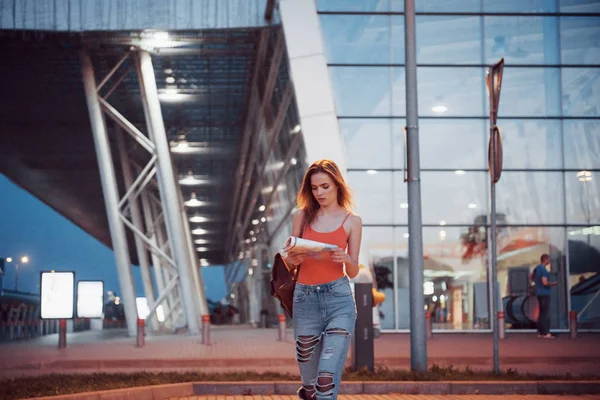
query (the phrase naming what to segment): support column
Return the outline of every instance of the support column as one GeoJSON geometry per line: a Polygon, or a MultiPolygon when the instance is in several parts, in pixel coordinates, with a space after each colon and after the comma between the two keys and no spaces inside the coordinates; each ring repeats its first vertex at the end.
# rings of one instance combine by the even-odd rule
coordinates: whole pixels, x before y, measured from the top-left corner
{"type": "MultiPolygon", "coordinates": [[[[148,252],[142,240],[138,234],[134,233],[134,238],[145,295],[148,305],[153,304],[155,300],[154,291],[151,275],[150,276],[148,252]]],[[[123,133],[119,127],[116,127],[116,142],[118,150],[125,184],[127,188],[131,187],[134,181],[132,170],[127,152],[123,133]]],[[[145,232],[139,203],[137,198],[133,196],[129,199],[132,223],[141,232],[145,232]]],[[[155,332],[158,328],[158,323],[155,312],[153,315],[149,315],[151,329],[155,332]]]]}
{"type": "MultiPolygon", "coordinates": [[[[159,247],[157,240],[156,229],[154,226],[154,219],[152,215],[150,203],[146,192],[141,192],[141,201],[146,228],[146,232],[154,246],[159,247]]],[[[161,260],[154,252],[150,252],[158,293],[163,293],[165,290],[165,282],[162,269],[161,260]]],[[[170,311],[170,307],[167,300],[162,302],[164,316],[168,315],[170,311]]],[[[170,325],[170,323],[165,319],[165,324],[170,325]]]]}
{"type": "Polygon", "coordinates": [[[94,72],[90,56],[85,52],[81,52],[81,58],[83,82],[97,157],[107,216],[116,263],[127,326],[129,336],[134,337],[136,333],[137,310],[135,300],[135,291],[125,230],[120,220],[118,207],[119,201],[118,191],[111,152],[105,123],[97,96],[94,72]]]}
{"type": "Polygon", "coordinates": [[[200,335],[198,320],[198,314],[194,300],[193,287],[185,241],[185,233],[181,218],[180,209],[177,193],[178,188],[175,182],[171,157],[162,115],[151,58],[149,53],[145,51],[138,51],[139,72],[142,100],[146,105],[154,143],[156,148],[158,182],[160,189],[160,194],[165,214],[165,221],[174,259],[179,271],[179,286],[181,291],[182,303],[188,324],[189,334],[194,335],[200,335]]]}

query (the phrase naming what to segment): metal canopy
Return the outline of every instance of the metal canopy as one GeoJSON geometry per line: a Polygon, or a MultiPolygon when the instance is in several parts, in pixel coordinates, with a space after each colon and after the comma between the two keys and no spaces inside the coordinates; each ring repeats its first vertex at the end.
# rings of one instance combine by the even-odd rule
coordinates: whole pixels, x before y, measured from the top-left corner
{"type": "MultiPolygon", "coordinates": [[[[3,61],[0,65],[0,77],[3,89],[0,94],[0,172],[109,247],[111,243],[81,76],[81,69],[78,51],[84,47],[92,56],[98,82],[111,71],[132,45],[139,45],[142,33],[128,32],[72,34],[19,31],[0,31],[0,47],[3,61]]],[[[212,264],[226,263],[225,244],[234,188],[233,178],[238,162],[255,67],[257,49],[261,31],[279,29],[279,27],[177,32],[168,37],[179,42],[175,47],[154,50],[152,57],[159,93],[165,97],[161,104],[168,140],[174,142],[182,138],[199,151],[189,154],[172,154],[176,169],[181,173],[207,178],[207,183],[197,186],[182,186],[184,201],[194,195],[208,204],[187,210],[191,217],[197,212],[211,219],[200,224],[191,223],[191,228],[201,227],[209,232],[194,239],[204,238],[209,242],[200,257],[212,264]],[[169,100],[169,92],[174,86],[184,100],[169,100]]],[[[145,133],[145,120],[136,73],[125,74],[130,66],[126,60],[115,75],[125,77],[107,99],[120,113],[145,133]]],[[[143,165],[142,152],[131,151],[129,156],[143,165]]],[[[133,241],[129,240],[132,258],[136,253],[133,248],[133,241]]],[[[103,90],[110,91],[112,82],[107,82],[103,90]]],[[[118,160],[114,143],[112,147],[114,159],[118,160]]]]}

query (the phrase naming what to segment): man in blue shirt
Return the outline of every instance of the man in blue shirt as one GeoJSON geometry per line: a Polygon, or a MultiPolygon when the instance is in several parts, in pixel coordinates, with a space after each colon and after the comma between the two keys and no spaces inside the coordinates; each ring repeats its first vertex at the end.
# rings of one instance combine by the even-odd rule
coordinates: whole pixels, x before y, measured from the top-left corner
{"type": "Polygon", "coordinates": [[[538,337],[542,338],[551,339],[556,338],[549,332],[550,326],[550,314],[549,310],[550,302],[551,287],[557,285],[557,282],[549,282],[549,273],[546,267],[550,262],[550,256],[544,253],[541,257],[541,262],[534,270],[531,275],[535,285],[535,294],[538,300],[539,306],[539,315],[537,323],[538,329],[538,337]]]}

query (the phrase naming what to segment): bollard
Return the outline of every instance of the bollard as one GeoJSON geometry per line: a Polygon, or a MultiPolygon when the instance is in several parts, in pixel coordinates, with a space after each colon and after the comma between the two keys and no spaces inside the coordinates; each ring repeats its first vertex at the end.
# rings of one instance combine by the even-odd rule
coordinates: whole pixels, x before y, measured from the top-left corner
{"type": "Polygon", "coordinates": [[[67,324],[65,319],[61,319],[59,322],[59,337],[58,348],[61,349],[66,348],[67,344],[67,335],[66,337],[67,331],[67,324]]]}
{"type": "Polygon", "coordinates": [[[577,312],[575,311],[571,311],[569,312],[569,316],[570,324],[569,322],[570,334],[570,338],[574,340],[577,336],[577,312]]]}
{"type": "Polygon", "coordinates": [[[143,347],[145,344],[145,320],[138,317],[137,322],[137,334],[136,347],[143,347]]]}
{"type": "Polygon", "coordinates": [[[287,341],[287,330],[286,319],[285,314],[281,313],[283,314],[279,314],[279,338],[278,340],[283,342],[287,341]]]}
{"type": "Polygon", "coordinates": [[[425,318],[426,326],[426,335],[427,339],[431,339],[432,337],[432,327],[431,314],[430,312],[426,312],[425,318]]]}
{"type": "Polygon", "coordinates": [[[360,283],[356,282],[354,285],[354,294],[357,313],[354,332],[351,339],[352,352],[351,356],[351,369],[355,371],[365,368],[369,371],[374,372],[374,339],[373,316],[373,306],[372,283],[360,283]]]}
{"type": "Polygon", "coordinates": [[[500,310],[497,314],[497,321],[498,325],[499,339],[505,339],[505,321],[504,312],[500,310]]]}
{"type": "Polygon", "coordinates": [[[210,345],[210,315],[202,315],[202,344],[209,345],[210,345]]]}

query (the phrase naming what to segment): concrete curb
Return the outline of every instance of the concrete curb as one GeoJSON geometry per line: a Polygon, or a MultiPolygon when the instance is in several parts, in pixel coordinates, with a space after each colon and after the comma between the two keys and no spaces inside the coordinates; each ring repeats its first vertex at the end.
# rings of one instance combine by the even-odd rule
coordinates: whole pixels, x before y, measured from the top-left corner
{"type": "MultiPolygon", "coordinates": [[[[341,387],[340,394],[359,394],[372,395],[396,393],[407,394],[562,394],[570,395],[593,394],[600,394],[600,381],[434,381],[430,382],[426,381],[370,381],[366,382],[344,382],[341,387]]],[[[199,395],[294,395],[299,386],[298,382],[279,381],[275,382],[247,382],[193,382],[164,385],[149,386],[75,394],[36,398],[37,399],[70,400],[123,400],[127,399],[156,400],[199,395]]]]}

